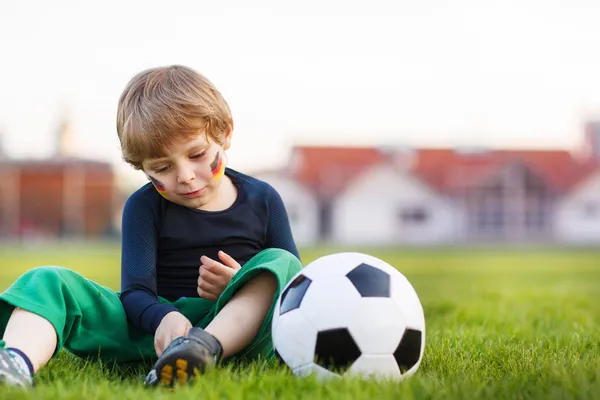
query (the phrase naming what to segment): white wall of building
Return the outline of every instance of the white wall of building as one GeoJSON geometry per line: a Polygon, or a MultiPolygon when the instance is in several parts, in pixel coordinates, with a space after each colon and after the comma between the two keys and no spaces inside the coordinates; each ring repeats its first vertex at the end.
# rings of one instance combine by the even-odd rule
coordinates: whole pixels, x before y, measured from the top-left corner
{"type": "Polygon", "coordinates": [[[446,199],[437,194],[419,179],[408,172],[400,172],[391,165],[382,165],[374,167],[358,177],[333,204],[333,216],[332,237],[335,242],[347,244],[373,245],[431,245],[452,243],[462,238],[464,233],[462,211],[446,199]]]}
{"type": "Polygon", "coordinates": [[[555,221],[554,226],[557,240],[567,244],[600,244],[600,170],[594,173],[575,187],[575,188],[556,204],[555,213],[555,221]]]}
{"type": "Polygon", "coordinates": [[[304,246],[314,244],[318,241],[319,224],[318,215],[318,205],[317,201],[311,192],[305,187],[291,179],[283,175],[275,173],[267,173],[263,174],[255,174],[253,176],[268,183],[276,189],[280,195],[283,201],[287,211],[293,235],[297,246],[304,246]]]}

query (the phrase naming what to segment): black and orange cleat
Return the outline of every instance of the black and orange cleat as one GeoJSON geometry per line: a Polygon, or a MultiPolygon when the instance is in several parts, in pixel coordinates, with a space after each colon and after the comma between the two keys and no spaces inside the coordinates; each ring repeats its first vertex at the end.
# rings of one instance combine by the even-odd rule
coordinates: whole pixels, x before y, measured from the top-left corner
{"type": "Polygon", "coordinates": [[[176,339],[170,343],[147,376],[145,380],[145,386],[157,386],[172,387],[176,385],[183,385],[192,381],[206,370],[219,362],[222,354],[222,347],[218,340],[213,336],[200,328],[191,328],[187,335],[176,339]]]}

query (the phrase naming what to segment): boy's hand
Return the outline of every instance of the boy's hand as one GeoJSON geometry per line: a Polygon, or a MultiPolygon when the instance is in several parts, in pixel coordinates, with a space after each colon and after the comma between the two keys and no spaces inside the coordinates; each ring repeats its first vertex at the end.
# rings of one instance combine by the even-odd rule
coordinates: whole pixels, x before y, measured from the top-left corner
{"type": "Polygon", "coordinates": [[[155,351],[158,357],[160,357],[167,346],[175,339],[181,336],[185,336],[192,327],[192,325],[188,319],[182,314],[179,312],[173,311],[166,314],[161,321],[155,333],[154,340],[155,351]]]}
{"type": "Polygon", "coordinates": [[[208,300],[216,301],[229,283],[234,274],[241,268],[240,264],[223,251],[219,251],[218,256],[222,263],[205,256],[200,257],[202,264],[199,270],[198,288],[197,289],[199,296],[208,300]]]}

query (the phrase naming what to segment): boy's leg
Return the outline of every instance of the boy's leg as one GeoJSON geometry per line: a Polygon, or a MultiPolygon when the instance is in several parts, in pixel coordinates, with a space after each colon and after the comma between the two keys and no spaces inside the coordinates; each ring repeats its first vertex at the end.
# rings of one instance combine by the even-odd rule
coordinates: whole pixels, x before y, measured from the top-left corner
{"type": "Polygon", "coordinates": [[[52,324],[46,319],[38,315],[19,308],[15,308],[11,315],[2,338],[5,348],[9,348],[18,349],[26,354],[31,364],[32,373],[36,372],[50,360],[57,346],[57,337],[56,332],[52,324]]]}
{"type": "Polygon", "coordinates": [[[269,272],[263,271],[254,277],[236,292],[215,317],[206,327],[205,331],[217,338],[222,346],[222,357],[226,359],[246,348],[256,337],[273,302],[274,295],[277,290],[277,281],[275,276],[269,272]],[[233,325],[237,329],[230,329],[233,325]]]}
{"type": "Polygon", "coordinates": [[[63,347],[81,357],[98,357],[118,361],[131,361],[155,358],[152,336],[129,325],[118,294],[89,280],[70,270],[58,267],[41,267],[27,272],[0,296],[0,333],[7,342],[5,347],[15,347],[23,352],[31,361],[35,360],[38,367],[44,364],[63,347]],[[55,341],[48,338],[48,325],[53,328],[55,341]],[[40,336],[36,329],[42,329],[44,340],[40,336]],[[49,323],[46,324],[36,317],[40,317],[49,323]],[[33,321],[35,326],[28,325],[33,321]]]}
{"type": "Polygon", "coordinates": [[[276,301],[287,284],[302,268],[302,264],[292,253],[279,249],[266,249],[247,262],[233,277],[230,283],[217,301],[214,310],[201,321],[200,325],[222,342],[224,354],[223,361],[227,363],[235,361],[250,361],[260,357],[269,358],[274,355],[271,333],[272,319],[276,301]],[[237,328],[231,330],[232,325],[237,328]]]}
{"type": "MultiPolygon", "coordinates": [[[[152,385],[159,384],[171,385],[178,378],[183,376],[185,381],[189,375],[197,373],[194,368],[202,369],[205,363],[211,363],[211,357],[219,359],[223,350],[224,363],[239,360],[251,360],[259,357],[270,358],[273,354],[271,331],[272,317],[275,303],[284,287],[302,268],[300,261],[289,252],[278,249],[267,249],[258,254],[246,263],[235,275],[212,309],[198,324],[204,331],[194,328],[187,337],[175,341],[168,347],[146,379],[146,383],[152,385]]],[[[194,307],[194,302],[189,302],[182,306],[182,312],[186,312],[185,307],[194,307]]]]}

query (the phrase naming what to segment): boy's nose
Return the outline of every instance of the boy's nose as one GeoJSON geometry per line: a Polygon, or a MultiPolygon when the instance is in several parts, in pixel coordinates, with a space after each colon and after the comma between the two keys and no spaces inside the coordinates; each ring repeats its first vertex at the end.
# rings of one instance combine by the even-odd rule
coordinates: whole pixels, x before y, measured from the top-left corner
{"type": "Polygon", "coordinates": [[[194,180],[195,179],[195,175],[192,170],[188,170],[186,171],[182,171],[178,174],[177,181],[180,184],[188,183],[194,180]]]}

